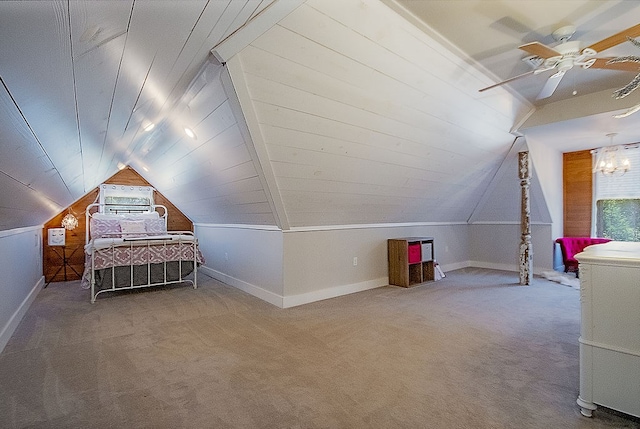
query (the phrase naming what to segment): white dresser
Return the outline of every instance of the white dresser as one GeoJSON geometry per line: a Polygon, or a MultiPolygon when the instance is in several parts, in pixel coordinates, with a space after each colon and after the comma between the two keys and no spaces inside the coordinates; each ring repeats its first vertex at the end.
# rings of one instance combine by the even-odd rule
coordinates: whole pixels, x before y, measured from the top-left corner
{"type": "Polygon", "coordinates": [[[581,311],[580,354],[580,393],[577,401],[583,415],[590,416],[597,404],[640,418],[640,243],[614,242],[591,246],[575,256],[579,262],[581,311]]]}

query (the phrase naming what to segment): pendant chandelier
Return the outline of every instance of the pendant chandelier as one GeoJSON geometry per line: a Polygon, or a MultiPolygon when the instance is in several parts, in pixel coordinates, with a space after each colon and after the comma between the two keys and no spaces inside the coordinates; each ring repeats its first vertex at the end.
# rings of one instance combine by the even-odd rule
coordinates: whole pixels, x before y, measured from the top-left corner
{"type": "Polygon", "coordinates": [[[72,230],[76,228],[78,225],[78,221],[76,217],[72,214],[70,210],[69,211],[63,218],[61,223],[62,227],[63,227],[68,230],[72,230]]]}
{"type": "Polygon", "coordinates": [[[624,155],[625,147],[620,145],[614,146],[613,143],[613,139],[618,133],[610,133],[606,136],[610,138],[610,146],[601,148],[596,151],[596,158],[593,171],[594,173],[599,172],[605,176],[622,175],[626,173],[631,168],[629,158],[624,155]]]}

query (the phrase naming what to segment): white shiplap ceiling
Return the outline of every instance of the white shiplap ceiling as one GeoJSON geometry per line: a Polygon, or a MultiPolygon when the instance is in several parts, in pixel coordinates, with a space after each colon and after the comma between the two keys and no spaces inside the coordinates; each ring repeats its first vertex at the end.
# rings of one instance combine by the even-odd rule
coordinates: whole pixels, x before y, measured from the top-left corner
{"type": "MultiPolygon", "coordinates": [[[[72,1],[0,1],[0,75],[3,84],[0,89],[3,111],[0,118],[2,149],[0,169],[4,181],[12,185],[2,187],[0,210],[2,214],[1,228],[29,225],[36,219],[42,222],[116,172],[119,166],[131,164],[150,179],[163,177],[163,166],[180,160],[184,126],[196,127],[198,121],[214,111],[223,116],[216,103],[226,96],[219,90],[205,107],[192,115],[188,104],[196,95],[188,90],[217,78],[205,76],[206,64],[212,48],[270,8],[274,0],[214,0],[164,1],[160,0],[72,1]],[[34,215],[16,219],[16,214],[33,201],[34,215]],[[145,135],[144,128],[151,123],[158,125],[154,136],[145,135]],[[154,162],[157,166],[152,174],[147,162],[154,162]]],[[[235,121],[227,105],[227,121],[235,121]]]]}
{"type": "MultiPolygon", "coordinates": [[[[548,2],[499,1],[395,2],[372,0],[103,0],[1,1],[0,10],[0,230],[42,223],[117,171],[119,166],[131,165],[196,222],[276,225],[282,228],[337,224],[468,220],[514,140],[511,129],[534,108],[526,99],[533,81],[479,95],[476,90],[511,75],[521,65],[507,46],[516,46],[556,23],[572,18],[588,39],[601,38],[632,21],[637,2],[579,1],[550,10],[548,2]],[[495,21],[504,26],[519,23],[532,30],[525,35],[499,30],[495,21]],[[183,133],[184,126],[196,131],[192,140],[183,133]],[[226,66],[212,61],[211,49],[226,66]]],[[[525,125],[544,141],[546,124],[535,113],[525,125]]],[[[552,101],[543,107],[549,117],[560,117],[568,110],[552,101]]],[[[635,130],[635,117],[622,123],[635,130]]],[[[611,131],[600,124],[599,136],[611,131]]],[[[588,114],[611,115],[596,109],[588,114]]]]}
{"type": "Polygon", "coordinates": [[[298,8],[241,52],[239,64],[228,64],[232,76],[245,76],[257,120],[260,124],[288,219],[292,227],[327,224],[428,221],[466,222],[514,138],[508,132],[518,111],[496,104],[491,98],[476,103],[474,86],[482,83],[467,65],[380,3],[351,0],[333,2],[310,0],[298,8]]]}
{"type": "MultiPolygon", "coordinates": [[[[584,47],[601,40],[640,23],[640,2],[623,0],[466,0],[460,1],[438,0],[421,1],[415,0],[384,0],[390,6],[404,15],[426,24],[430,33],[444,38],[472,61],[482,66],[486,71],[497,82],[531,71],[532,67],[522,60],[530,54],[518,49],[521,44],[538,41],[552,47],[558,44],[551,34],[562,26],[573,25],[577,29],[571,40],[581,42],[584,47]]],[[[547,72],[513,81],[507,87],[534,105],[555,111],[554,115],[562,117],[568,111],[582,109],[580,105],[586,103],[596,103],[607,107],[588,113],[592,120],[559,124],[555,121],[553,127],[536,129],[536,136],[565,151],[588,149],[609,144],[606,133],[619,132],[616,143],[630,143],[640,141],[640,114],[621,120],[613,119],[613,113],[620,113],[640,102],[640,90],[612,105],[609,101],[613,91],[629,83],[639,71],[613,71],[575,67],[567,72],[554,94],[550,98],[535,100],[551,73],[547,72]],[[601,98],[585,97],[594,93],[601,93],[601,98]]],[[[628,55],[640,56],[640,51],[628,41],[603,51],[598,57],[612,57],[628,55]]]]}

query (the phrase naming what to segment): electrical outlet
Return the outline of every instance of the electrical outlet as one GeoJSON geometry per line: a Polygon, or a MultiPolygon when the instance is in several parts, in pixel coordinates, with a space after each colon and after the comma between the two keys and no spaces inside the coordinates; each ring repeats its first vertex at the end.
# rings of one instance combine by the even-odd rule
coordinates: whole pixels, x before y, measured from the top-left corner
{"type": "Polygon", "coordinates": [[[224,257],[225,257],[225,261],[228,261],[229,260],[228,255],[229,254],[225,252],[224,257]]]}
{"type": "Polygon", "coordinates": [[[356,257],[354,257],[353,260],[353,266],[357,266],[358,262],[358,258],[356,257]]]}

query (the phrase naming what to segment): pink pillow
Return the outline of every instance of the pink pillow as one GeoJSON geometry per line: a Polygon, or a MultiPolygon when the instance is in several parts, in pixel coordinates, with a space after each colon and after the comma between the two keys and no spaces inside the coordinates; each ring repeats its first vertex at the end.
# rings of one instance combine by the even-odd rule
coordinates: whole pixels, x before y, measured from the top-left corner
{"type": "Polygon", "coordinates": [[[120,221],[116,219],[97,219],[92,217],[90,221],[90,232],[91,238],[113,237],[121,235],[120,221]]]}

